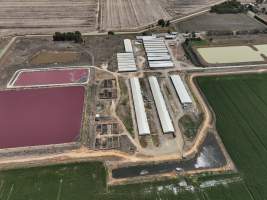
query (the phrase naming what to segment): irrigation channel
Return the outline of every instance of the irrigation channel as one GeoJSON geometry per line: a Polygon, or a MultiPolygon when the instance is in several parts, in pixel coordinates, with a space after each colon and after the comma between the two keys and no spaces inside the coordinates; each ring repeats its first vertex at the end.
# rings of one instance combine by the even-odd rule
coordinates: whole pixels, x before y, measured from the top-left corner
{"type": "Polygon", "coordinates": [[[141,176],[148,175],[153,175],[165,173],[169,173],[175,171],[180,172],[192,170],[197,169],[205,169],[218,168],[224,166],[226,163],[226,159],[218,144],[214,134],[209,133],[201,147],[201,151],[193,158],[189,160],[175,161],[166,162],[157,164],[152,164],[133,166],[114,169],[112,172],[112,177],[116,179],[124,178],[141,176]]]}

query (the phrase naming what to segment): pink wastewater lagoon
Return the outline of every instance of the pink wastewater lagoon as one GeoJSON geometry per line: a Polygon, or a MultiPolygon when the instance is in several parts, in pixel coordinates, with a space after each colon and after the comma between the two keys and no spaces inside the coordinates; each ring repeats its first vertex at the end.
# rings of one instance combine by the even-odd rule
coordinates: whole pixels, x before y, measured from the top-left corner
{"type": "Polygon", "coordinates": [[[79,137],[80,133],[83,109],[85,88],[81,86],[72,86],[68,87],[47,88],[37,89],[9,90],[4,91],[0,91],[0,148],[7,148],[31,146],[67,143],[76,141],[79,137]]]}
{"type": "Polygon", "coordinates": [[[89,73],[89,69],[81,68],[76,68],[78,69],[71,68],[73,69],[57,69],[39,70],[27,71],[23,71],[19,73],[16,80],[14,81],[13,86],[27,86],[42,85],[63,84],[84,83],[88,82],[89,73]]]}

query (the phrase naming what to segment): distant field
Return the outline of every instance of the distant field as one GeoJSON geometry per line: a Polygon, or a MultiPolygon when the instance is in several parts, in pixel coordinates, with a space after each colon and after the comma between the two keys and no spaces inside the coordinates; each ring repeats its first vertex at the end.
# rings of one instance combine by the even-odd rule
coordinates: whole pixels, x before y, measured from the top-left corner
{"type": "Polygon", "coordinates": [[[259,29],[261,30],[265,28],[265,25],[262,24],[244,14],[220,14],[222,15],[211,13],[207,13],[202,15],[194,17],[185,21],[181,22],[180,22],[176,25],[179,30],[179,31],[184,32],[189,31],[187,32],[198,31],[215,31],[213,30],[220,31],[237,31],[259,29]]]}
{"type": "Polygon", "coordinates": [[[1,7],[0,8],[0,33],[7,34],[24,33],[52,33],[56,31],[74,31],[78,30],[83,31],[91,31],[96,30],[97,25],[97,0],[80,0],[76,1],[68,0],[44,0],[40,1],[34,0],[28,0],[24,1],[18,0],[14,0],[10,1],[0,0],[1,7]]]}
{"type": "Polygon", "coordinates": [[[101,28],[104,30],[112,30],[129,29],[136,28],[140,26],[146,25],[157,22],[157,20],[162,19],[170,19],[170,15],[166,12],[159,2],[158,0],[141,0],[143,1],[137,0],[101,0],[101,28]]]}
{"type": "Polygon", "coordinates": [[[178,183],[176,180],[170,181],[119,186],[107,188],[106,183],[106,174],[105,169],[101,163],[97,162],[93,162],[89,163],[64,164],[52,166],[4,171],[0,172],[0,199],[17,200],[74,200],[85,200],[89,199],[98,200],[153,200],[157,199],[180,200],[205,200],[209,199],[214,200],[250,200],[243,184],[241,183],[234,183],[227,187],[215,187],[208,189],[198,190],[193,193],[188,191],[179,191],[178,183]],[[234,198],[229,198],[234,191],[234,198]]]}
{"type": "Polygon", "coordinates": [[[216,77],[200,77],[197,80],[208,101],[215,112],[217,121],[217,129],[225,145],[241,174],[244,174],[245,181],[245,185],[250,194],[252,200],[260,200],[267,199],[267,192],[266,188],[267,182],[267,136],[266,132],[267,128],[267,92],[266,88],[267,84],[267,74],[263,74],[261,75],[245,75],[216,77]]]}
{"type": "Polygon", "coordinates": [[[256,51],[250,47],[248,46],[227,46],[223,47],[213,47],[201,48],[197,48],[197,51],[206,62],[210,64],[224,64],[252,62],[263,62],[264,58],[261,56],[260,52],[256,51]]]}
{"type": "Polygon", "coordinates": [[[0,199],[19,200],[74,200],[97,199],[98,195],[106,190],[105,179],[105,169],[101,163],[80,163],[82,164],[59,165],[47,167],[41,167],[0,172],[0,199]]]}

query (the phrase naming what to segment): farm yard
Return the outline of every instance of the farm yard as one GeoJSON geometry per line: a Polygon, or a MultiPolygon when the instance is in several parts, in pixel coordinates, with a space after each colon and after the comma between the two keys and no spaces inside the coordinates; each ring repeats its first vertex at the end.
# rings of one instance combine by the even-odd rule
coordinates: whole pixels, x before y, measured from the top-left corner
{"type": "Polygon", "coordinates": [[[259,200],[266,199],[267,195],[266,187],[267,181],[266,172],[267,152],[266,154],[267,137],[266,133],[267,127],[266,121],[267,117],[267,94],[266,90],[267,78],[267,74],[252,74],[254,75],[222,76],[200,77],[196,80],[216,115],[217,129],[225,146],[240,172],[244,177],[246,190],[249,191],[251,198],[247,199],[259,200]]]}
{"type": "Polygon", "coordinates": [[[41,1],[31,0],[24,1],[18,0],[8,1],[0,0],[1,7],[0,8],[0,19],[1,17],[0,28],[1,26],[0,34],[6,35],[7,34],[23,34],[27,33],[44,34],[53,33],[56,31],[74,31],[79,30],[85,32],[93,31],[97,29],[98,1],[96,0],[81,0],[77,1],[65,0],[56,0],[58,1],[46,0],[41,1]]]}
{"type": "Polygon", "coordinates": [[[112,30],[131,29],[157,22],[157,20],[162,19],[170,19],[170,17],[161,5],[159,1],[151,0],[141,0],[143,1],[137,0],[101,0],[101,29],[106,30],[112,30]]]}
{"type": "Polygon", "coordinates": [[[244,14],[223,14],[205,13],[205,14],[197,16],[181,22],[177,23],[176,26],[177,27],[179,31],[184,32],[189,31],[187,32],[200,31],[234,31],[253,30],[257,29],[258,30],[264,30],[265,26],[259,22],[255,20],[244,14]]]}
{"type": "Polygon", "coordinates": [[[0,111],[1,109],[0,118],[0,128],[3,132],[0,136],[0,148],[6,148],[23,147],[54,144],[69,143],[79,141],[81,125],[84,102],[85,89],[81,86],[77,87],[72,87],[52,88],[13,90],[5,90],[0,92],[0,111]]]}
{"type": "Polygon", "coordinates": [[[0,70],[0,88],[5,87],[8,82],[16,71],[23,69],[42,68],[69,67],[86,66],[90,66],[94,65],[98,67],[109,65],[109,68],[115,62],[116,64],[116,52],[124,52],[123,38],[134,38],[134,35],[118,35],[110,36],[104,35],[106,36],[84,36],[85,43],[83,45],[65,41],[63,42],[54,42],[52,37],[18,37],[9,50],[6,55],[0,62],[1,67],[0,70]],[[107,51],[104,49],[110,49],[107,51]]]}

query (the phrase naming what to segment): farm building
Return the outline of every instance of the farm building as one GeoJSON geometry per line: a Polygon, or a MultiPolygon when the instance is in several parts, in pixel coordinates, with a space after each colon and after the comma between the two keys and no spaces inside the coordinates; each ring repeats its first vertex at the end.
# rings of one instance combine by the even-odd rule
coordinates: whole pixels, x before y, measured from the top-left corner
{"type": "Polygon", "coordinates": [[[137,69],[133,53],[118,53],[117,55],[118,67],[118,71],[121,72],[128,72],[137,71],[137,69]]]}
{"type": "Polygon", "coordinates": [[[133,53],[133,51],[132,44],[130,39],[124,39],[124,45],[126,54],[127,53],[133,53]]]}
{"type": "Polygon", "coordinates": [[[192,106],[192,102],[193,103],[191,98],[187,90],[186,89],[184,84],[180,76],[178,75],[171,75],[171,80],[178,96],[184,108],[186,108],[192,106]]]}
{"type": "Polygon", "coordinates": [[[151,38],[147,39],[143,39],[143,42],[147,56],[148,61],[150,69],[161,68],[165,68],[174,67],[174,63],[171,60],[171,56],[169,55],[169,51],[163,39],[161,38],[151,38]]]}
{"type": "Polygon", "coordinates": [[[150,68],[156,69],[157,68],[169,68],[174,66],[173,62],[169,61],[151,61],[149,62],[150,68]]]}
{"type": "Polygon", "coordinates": [[[150,86],[153,96],[157,110],[161,125],[164,134],[170,133],[174,134],[175,131],[173,126],[171,118],[167,109],[167,107],[160,89],[160,87],[156,77],[155,76],[151,76],[147,79],[149,79],[149,82],[150,86]]]}
{"type": "Polygon", "coordinates": [[[141,136],[150,134],[150,129],[148,123],[147,116],[145,110],[141,89],[140,83],[138,78],[135,77],[130,79],[130,82],[132,94],[134,106],[136,119],[138,130],[139,135],[141,136]]]}

